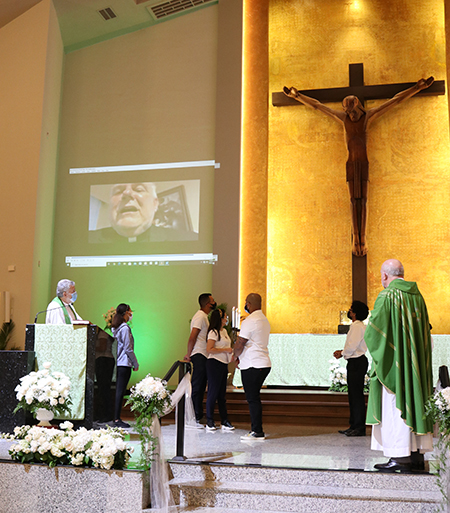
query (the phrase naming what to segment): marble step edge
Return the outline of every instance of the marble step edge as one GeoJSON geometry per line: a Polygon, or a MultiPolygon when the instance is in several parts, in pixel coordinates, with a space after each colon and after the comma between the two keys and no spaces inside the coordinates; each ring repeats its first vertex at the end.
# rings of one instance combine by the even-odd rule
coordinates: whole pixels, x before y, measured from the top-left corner
{"type": "Polygon", "coordinates": [[[174,493],[175,500],[183,507],[188,506],[192,507],[207,506],[235,508],[240,508],[246,510],[259,510],[265,513],[276,511],[291,512],[319,512],[323,513],[352,512],[377,513],[381,512],[386,513],[427,513],[435,512],[441,503],[437,501],[414,501],[407,496],[399,500],[358,497],[334,497],[279,495],[246,494],[233,492],[218,493],[210,489],[203,489],[183,488],[174,493]]]}
{"type": "Polygon", "coordinates": [[[200,481],[189,481],[182,479],[172,479],[169,483],[172,490],[200,490],[205,493],[214,494],[229,494],[252,495],[279,497],[316,497],[340,499],[347,499],[393,501],[424,502],[439,503],[442,497],[439,491],[421,491],[381,489],[364,489],[350,487],[317,486],[264,483],[248,483],[200,481]]]}
{"type": "MultiPolygon", "coordinates": [[[[301,513],[347,513],[364,511],[364,513],[379,513],[383,510],[383,513],[430,513],[435,512],[436,505],[425,505],[394,503],[388,505],[384,505],[381,511],[380,504],[373,501],[369,502],[365,502],[361,501],[354,505],[357,509],[350,509],[347,501],[338,502],[325,499],[312,499],[303,501],[301,513]]],[[[268,513],[267,510],[234,507],[208,506],[176,506],[163,511],[155,509],[144,509],[141,513],[268,513]]],[[[281,510],[277,509],[271,509],[269,513],[287,513],[298,512],[298,509],[281,510]]]]}
{"type": "MultiPolygon", "coordinates": [[[[261,513],[261,510],[250,509],[246,508],[245,509],[237,508],[220,507],[196,506],[185,506],[185,507],[177,505],[173,507],[169,507],[168,510],[161,510],[154,508],[143,509],[141,513],[209,513],[261,513]]],[[[285,511],[277,510],[278,511],[273,510],[269,513],[286,513],[285,511]]]]}
{"type": "MultiPolygon", "coordinates": [[[[206,506],[179,506],[173,513],[282,513],[362,513],[429,513],[436,513],[436,504],[398,503],[387,503],[381,504],[376,501],[354,501],[354,503],[349,503],[349,501],[339,501],[328,499],[308,499],[303,500],[300,505],[294,505],[281,510],[279,506],[269,508],[268,510],[266,506],[255,510],[255,506],[250,507],[237,505],[233,507],[229,507],[220,505],[206,506]]],[[[143,510],[143,513],[158,513],[154,510],[143,510]]]]}
{"type": "MultiPolygon", "coordinates": [[[[361,501],[354,505],[350,504],[346,501],[338,502],[325,499],[308,499],[303,502],[301,510],[291,508],[287,510],[271,509],[269,513],[289,513],[301,511],[303,513],[347,513],[364,511],[364,513],[396,513],[435,513],[436,505],[426,505],[394,503],[382,505],[383,509],[380,509],[380,504],[373,501],[361,501]]],[[[268,513],[268,509],[253,509],[236,507],[206,506],[176,506],[168,510],[146,509],[142,510],[142,513],[268,513]]]]}
{"type": "MultiPolygon", "coordinates": [[[[142,509],[142,513],[261,513],[261,510],[244,508],[246,509],[239,508],[219,507],[211,506],[213,507],[205,506],[183,506],[178,505],[169,507],[167,510],[162,510],[155,508],[142,509]]],[[[276,510],[271,510],[270,513],[286,513],[286,511],[276,510]]]]}
{"type": "Polygon", "coordinates": [[[431,474],[409,474],[355,471],[312,470],[298,469],[245,466],[175,462],[170,461],[169,464],[174,478],[207,482],[215,481],[224,482],[251,483],[255,485],[259,483],[265,483],[316,486],[345,487],[375,489],[379,488],[397,490],[424,491],[439,492],[436,476],[431,474]]]}

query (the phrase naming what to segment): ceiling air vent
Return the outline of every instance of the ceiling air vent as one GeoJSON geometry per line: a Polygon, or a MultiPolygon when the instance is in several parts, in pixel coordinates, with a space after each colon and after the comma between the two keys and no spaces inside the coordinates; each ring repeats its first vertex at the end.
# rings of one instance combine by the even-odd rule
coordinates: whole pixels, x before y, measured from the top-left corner
{"type": "Polygon", "coordinates": [[[107,21],[116,18],[117,16],[112,9],[113,8],[108,7],[97,11],[105,21],[107,21]]]}
{"type": "Polygon", "coordinates": [[[146,7],[153,17],[158,20],[166,17],[172,15],[180,13],[185,11],[199,6],[217,1],[218,0],[170,0],[146,7]]]}

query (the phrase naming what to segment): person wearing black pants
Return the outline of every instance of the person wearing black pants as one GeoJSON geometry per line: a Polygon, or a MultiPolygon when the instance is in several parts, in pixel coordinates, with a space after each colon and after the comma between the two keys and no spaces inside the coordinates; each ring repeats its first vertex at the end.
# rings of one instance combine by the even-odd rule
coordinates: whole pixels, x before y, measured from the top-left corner
{"type": "Polygon", "coordinates": [[[242,381],[247,401],[249,405],[249,410],[251,421],[251,431],[245,435],[241,436],[241,441],[262,441],[266,439],[262,424],[262,408],[260,396],[260,390],[264,381],[271,369],[271,362],[269,357],[268,346],[270,331],[270,324],[261,309],[262,299],[259,294],[253,293],[247,296],[244,310],[250,314],[242,323],[239,335],[234,348],[234,355],[241,371],[242,381]]]}
{"type": "Polygon", "coordinates": [[[191,320],[191,329],[188,343],[187,352],[184,358],[185,361],[191,361],[193,365],[191,382],[192,390],[192,399],[196,420],[195,425],[188,424],[186,428],[203,429],[205,426],[200,423],[203,417],[203,401],[207,382],[206,363],[208,355],[206,348],[206,337],[209,325],[208,314],[216,308],[216,303],[210,293],[204,293],[199,296],[198,300],[200,307],[191,320]]]}
{"type": "Polygon", "coordinates": [[[256,433],[263,433],[262,420],[262,407],[260,395],[260,391],[263,384],[271,369],[266,367],[264,368],[251,368],[241,371],[242,381],[247,402],[248,402],[251,421],[251,432],[256,433]]]}
{"type": "Polygon", "coordinates": [[[190,360],[192,364],[192,376],[191,380],[192,392],[192,399],[197,423],[199,424],[204,415],[203,408],[203,402],[207,384],[207,371],[206,367],[207,359],[203,354],[199,353],[191,356],[190,360]]]}
{"type": "MultiPolygon", "coordinates": [[[[116,393],[114,414],[115,424],[127,424],[120,419],[123,400],[131,374],[131,367],[123,366],[118,366],[116,374],[116,393]]],[[[125,426],[117,426],[120,427],[129,427],[129,425],[125,426]]]]}
{"type": "Polygon", "coordinates": [[[228,371],[228,364],[231,360],[232,356],[231,341],[225,328],[228,318],[224,310],[219,309],[212,312],[207,335],[207,345],[208,359],[206,364],[208,383],[208,390],[206,406],[207,421],[206,430],[211,432],[216,430],[214,419],[214,408],[217,400],[221,421],[221,429],[224,431],[231,431],[235,429],[228,420],[226,402],[226,391],[228,371]]]}
{"type": "Polygon", "coordinates": [[[132,311],[129,305],[123,303],[118,305],[112,321],[112,331],[114,336],[117,341],[117,358],[116,389],[116,395],[114,417],[114,427],[129,428],[130,424],[123,422],[120,417],[123,400],[131,374],[131,370],[137,371],[140,368],[134,352],[134,341],[131,329],[127,323],[132,319],[132,311]]]}
{"type": "Polygon", "coordinates": [[[365,422],[366,412],[364,392],[364,383],[365,377],[368,367],[368,361],[365,355],[367,348],[364,337],[366,327],[362,322],[367,318],[369,311],[365,303],[354,300],[347,315],[352,321],[350,329],[347,335],[344,350],[338,350],[334,352],[335,358],[339,359],[342,357],[347,360],[347,374],[348,396],[350,415],[349,421],[350,427],[345,430],[339,430],[340,433],[349,436],[366,436],[365,422]]]}
{"type": "MultiPolygon", "coordinates": [[[[365,434],[365,428],[366,412],[364,390],[364,382],[368,367],[368,358],[364,355],[347,359],[347,366],[348,399],[350,411],[350,416],[349,420],[351,428],[358,433],[365,434]]],[[[345,433],[349,436],[355,436],[357,435],[352,435],[345,433]]]]}

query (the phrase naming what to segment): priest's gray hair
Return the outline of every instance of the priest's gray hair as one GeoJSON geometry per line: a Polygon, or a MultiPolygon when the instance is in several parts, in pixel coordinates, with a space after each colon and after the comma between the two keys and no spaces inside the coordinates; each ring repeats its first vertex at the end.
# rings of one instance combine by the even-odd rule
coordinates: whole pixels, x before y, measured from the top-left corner
{"type": "Polygon", "coordinates": [[[70,289],[70,287],[75,285],[75,282],[67,279],[64,279],[59,281],[57,285],[56,292],[57,297],[62,297],[64,293],[70,289]]]}
{"type": "Polygon", "coordinates": [[[400,261],[394,259],[384,262],[384,263],[381,270],[390,276],[403,277],[404,275],[404,268],[400,261]]]}

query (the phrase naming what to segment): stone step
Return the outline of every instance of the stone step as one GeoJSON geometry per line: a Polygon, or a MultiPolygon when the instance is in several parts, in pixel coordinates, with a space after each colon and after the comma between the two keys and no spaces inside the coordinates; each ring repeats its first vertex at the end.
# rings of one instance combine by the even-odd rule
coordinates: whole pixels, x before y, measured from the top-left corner
{"type": "MultiPolygon", "coordinates": [[[[168,511],[164,510],[164,511],[152,508],[142,510],[142,513],[261,513],[261,510],[254,510],[237,508],[207,507],[185,506],[187,507],[177,506],[169,508],[168,511]]],[[[285,513],[285,512],[273,510],[269,513],[285,513]]]]}
{"type": "MultiPolygon", "coordinates": [[[[167,510],[162,511],[154,508],[146,509],[142,510],[142,513],[261,513],[261,510],[257,510],[245,508],[246,509],[237,508],[219,507],[185,506],[179,506],[171,507],[167,510]]],[[[278,510],[271,510],[270,513],[286,513],[286,512],[278,510]]]]}
{"type": "Polygon", "coordinates": [[[441,495],[434,476],[427,474],[386,474],[374,472],[332,471],[313,471],[297,469],[240,466],[191,464],[170,462],[173,478],[170,483],[176,503],[183,507],[205,508],[210,507],[228,508],[247,511],[284,512],[297,511],[306,512],[375,512],[384,511],[404,513],[429,512],[434,511],[441,502],[441,495]]]}
{"type": "MultiPolygon", "coordinates": [[[[278,423],[283,417],[283,424],[302,425],[314,425],[327,426],[332,425],[347,426],[349,415],[348,397],[346,393],[329,392],[325,390],[311,390],[305,389],[287,390],[261,389],[261,396],[263,411],[263,423],[278,423]]],[[[229,420],[233,423],[249,422],[249,413],[248,406],[243,389],[228,388],[226,397],[229,420]]],[[[129,410],[129,406],[122,409],[122,418],[133,418],[133,414],[129,410]]],[[[165,419],[174,419],[174,411],[168,415],[165,419]]],[[[204,399],[204,409],[206,405],[206,393],[204,399]]],[[[214,419],[219,420],[218,413],[214,419]]]]}

